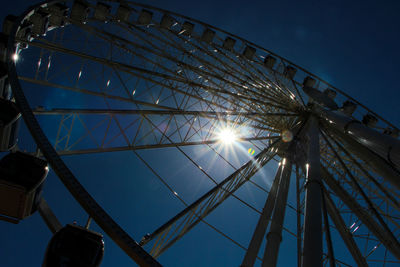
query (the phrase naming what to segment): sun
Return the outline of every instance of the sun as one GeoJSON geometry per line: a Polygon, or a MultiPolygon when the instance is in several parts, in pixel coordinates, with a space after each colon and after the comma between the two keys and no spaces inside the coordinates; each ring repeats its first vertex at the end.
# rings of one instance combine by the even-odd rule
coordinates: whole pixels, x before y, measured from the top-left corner
{"type": "Polygon", "coordinates": [[[237,136],[235,132],[232,128],[223,128],[218,134],[218,138],[222,143],[226,144],[230,144],[237,140],[237,136]]]}

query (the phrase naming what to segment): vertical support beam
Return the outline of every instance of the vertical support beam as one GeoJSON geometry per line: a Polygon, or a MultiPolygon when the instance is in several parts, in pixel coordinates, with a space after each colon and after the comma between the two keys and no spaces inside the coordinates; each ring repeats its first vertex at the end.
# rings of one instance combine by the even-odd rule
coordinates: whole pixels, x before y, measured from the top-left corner
{"type": "Polygon", "coordinates": [[[322,249],[323,245],[322,240],[322,215],[321,202],[322,198],[321,191],[320,155],[319,140],[319,129],[317,117],[310,116],[308,122],[308,136],[309,140],[308,155],[308,175],[306,178],[306,197],[304,223],[304,239],[303,248],[302,267],[322,267],[322,249]]]}
{"type": "Polygon", "coordinates": [[[296,212],[297,230],[297,267],[301,267],[301,260],[302,258],[301,253],[302,249],[301,244],[302,239],[301,236],[302,235],[301,230],[301,225],[300,196],[300,177],[299,168],[297,164],[296,165],[296,206],[297,214],[296,212]]]}
{"type": "Polygon", "coordinates": [[[255,230],[249,245],[242,263],[241,267],[252,267],[255,262],[264,236],[270,220],[271,215],[275,205],[278,188],[281,181],[282,171],[282,164],[280,163],[272,185],[266,201],[255,230]]]}
{"type": "Polygon", "coordinates": [[[290,178],[292,169],[291,161],[284,158],[282,162],[282,175],[281,182],[279,188],[277,199],[273,215],[269,232],[267,235],[267,243],[265,249],[262,265],[262,267],[276,267],[279,252],[280,244],[282,240],[282,230],[286,207],[290,182],[290,178]]]}

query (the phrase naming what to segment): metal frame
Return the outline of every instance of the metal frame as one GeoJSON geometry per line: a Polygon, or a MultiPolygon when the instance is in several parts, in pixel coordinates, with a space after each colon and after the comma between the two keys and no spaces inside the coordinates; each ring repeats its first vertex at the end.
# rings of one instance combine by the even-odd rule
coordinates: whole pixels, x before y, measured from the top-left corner
{"type": "MultiPolygon", "coordinates": [[[[170,12],[145,5],[127,2],[138,15],[135,7],[173,16],[175,24],[170,30],[159,28],[156,21],[144,27],[131,21],[116,23],[113,31],[92,19],[86,24],[67,18],[68,27],[74,27],[86,34],[80,49],[70,45],[64,38],[65,29],[54,30],[52,38],[37,37],[30,42],[16,36],[22,21],[43,4],[31,7],[16,20],[8,40],[8,48],[14,48],[14,43],[25,42],[40,52],[37,68],[29,75],[17,74],[16,65],[12,59],[13,49],[7,50],[9,76],[14,96],[26,123],[42,154],[67,188],[89,215],[88,225],[92,219],[140,266],[161,266],[155,259],[198,224],[202,222],[246,251],[242,266],[253,266],[257,259],[262,261],[262,266],[276,266],[283,231],[293,235],[297,242],[297,254],[298,266],[323,266],[327,260],[331,266],[347,264],[337,255],[331,234],[339,234],[356,263],[361,266],[367,266],[369,262],[393,262],[392,255],[400,261],[400,245],[397,239],[400,229],[399,182],[399,141],[376,130],[387,127],[397,128],[343,92],[289,61],[248,41],[207,24],[170,12]],[[132,151],[186,208],[138,243],[123,230],[96,202],[82,186],[64,163],[61,156],[120,151],[132,151]],[[176,193],[167,181],[139,154],[139,150],[174,148],[216,186],[190,205],[176,193]],[[230,196],[260,215],[256,229],[247,248],[204,219],[230,196]],[[374,130],[362,125],[358,116],[345,117],[316,104],[306,104],[301,79],[308,75],[317,81],[317,89],[334,88],[342,98],[350,99],[366,112],[373,114],[382,121],[374,130]],[[72,92],[104,101],[102,108],[31,108],[22,89],[22,83],[72,92]],[[248,127],[252,132],[239,137],[237,142],[249,142],[262,152],[238,169],[213,146],[219,142],[215,137],[222,123],[239,129],[248,127]],[[220,184],[181,147],[204,145],[235,170],[220,184]],[[261,212],[235,193],[246,181],[268,193],[264,208],[261,212]],[[278,157],[284,157],[269,192],[251,179],[263,166],[278,157]],[[177,29],[187,20],[204,29],[213,29],[218,33],[212,43],[203,42],[198,32],[188,35],[177,29]],[[52,116],[58,119],[58,129],[54,144],[49,142],[37,120],[52,116]],[[281,131],[297,129],[306,120],[309,126],[295,134],[290,146],[280,140],[281,131]],[[296,175],[296,205],[287,202],[293,164],[296,175]],[[296,230],[284,227],[286,208],[296,211],[296,230]],[[54,60],[66,55],[76,59],[54,72],[54,60]],[[278,58],[277,66],[269,69],[264,67],[263,58],[268,55],[278,58]],[[223,44],[226,36],[238,40],[235,50],[227,51],[223,44]],[[369,258],[381,244],[387,249],[382,260],[369,258]],[[284,71],[289,65],[297,68],[301,74],[288,79],[284,71]],[[247,58],[240,53],[250,47],[258,49],[253,58],[247,58]],[[268,230],[264,258],[258,255],[262,240],[268,230]],[[88,47],[93,40],[100,43],[96,55],[88,47]],[[153,246],[149,254],[141,247],[151,242],[153,246]],[[91,80],[96,86],[85,87],[85,79],[91,80]],[[115,108],[115,101],[130,107],[115,108]],[[65,80],[65,85],[55,80],[62,76],[65,80]],[[389,187],[387,181],[393,183],[398,189],[389,187]],[[101,44],[108,48],[100,53],[101,44]],[[93,72],[89,70],[92,65],[98,66],[93,72]],[[325,237],[327,244],[324,250],[323,241],[325,237]],[[95,71],[102,74],[98,80],[95,71]],[[369,251],[371,243],[377,244],[369,251]],[[362,162],[371,163],[365,167],[362,162]]],[[[53,232],[60,227],[56,220],[47,220],[53,232]]],[[[42,213],[46,211],[46,205],[42,204],[42,213]]]]}

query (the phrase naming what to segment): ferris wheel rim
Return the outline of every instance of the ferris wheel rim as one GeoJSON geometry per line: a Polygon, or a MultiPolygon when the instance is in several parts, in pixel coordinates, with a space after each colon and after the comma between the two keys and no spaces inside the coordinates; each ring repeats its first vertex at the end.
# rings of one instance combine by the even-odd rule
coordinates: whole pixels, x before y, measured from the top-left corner
{"type": "Polygon", "coordinates": [[[19,107],[23,118],[35,141],[41,151],[65,186],[85,210],[114,241],[122,249],[135,261],[146,266],[162,266],[152,257],[112,219],[91,196],[78,181],[69,169],[63,162],[43,132],[38,122],[34,116],[32,110],[25,97],[18,79],[15,62],[12,58],[14,51],[15,36],[22,21],[28,14],[37,8],[49,3],[57,3],[63,1],[48,1],[33,6],[29,8],[17,18],[13,26],[7,42],[7,62],[10,80],[14,96],[19,107]]]}

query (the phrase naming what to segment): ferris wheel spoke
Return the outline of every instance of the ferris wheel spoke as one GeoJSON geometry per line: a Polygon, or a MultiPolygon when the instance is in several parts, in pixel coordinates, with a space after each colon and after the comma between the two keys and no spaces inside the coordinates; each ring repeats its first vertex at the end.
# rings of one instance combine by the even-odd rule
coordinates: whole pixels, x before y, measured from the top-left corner
{"type": "MultiPolygon", "coordinates": [[[[327,165],[333,169],[335,166],[339,172],[340,171],[345,174],[346,170],[342,167],[344,166],[337,161],[337,155],[339,155],[348,168],[358,179],[360,181],[367,184],[370,188],[374,187],[374,190],[378,190],[386,196],[388,200],[392,199],[394,205],[397,205],[391,194],[396,195],[395,191],[392,190],[387,187],[388,182],[379,175],[376,171],[371,165],[363,164],[365,157],[361,159],[353,154],[349,154],[349,147],[347,143],[343,142],[345,140],[340,139],[326,131],[324,131],[323,136],[328,139],[330,143],[324,143],[324,159],[327,165]]],[[[364,152],[369,153],[368,149],[364,152]]]]}
{"type": "MultiPolygon", "coordinates": [[[[278,99],[284,102],[285,98],[281,94],[277,94],[274,90],[274,87],[269,84],[263,84],[269,79],[266,77],[258,77],[257,82],[254,77],[249,77],[248,75],[244,75],[244,77],[238,77],[234,75],[238,73],[233,66],[231,66],[230,62],[225,62],[221,59],[212,54],[213,53],[206,49],[202,49],[201,47],[194,44],[189,39],[188,42],[193,45],[194,49],[197,49],[202,52],[213,58],[219,64],[217,65],[212,63],[204,60],[199,62],[200,66],[203,66],[208,69],[212,72],[217,73],[221,73],[222,77],[227,76],[229,80],[231,77],[237,81],[233,84],[238,92],[241,94],[251,94],[257,97],[261,97],[271,101],[275,101],[272,98],[278,99]],[[225,66],[225,69],[221,69],[219,65],[225,66]]],[[[188,53],[190,56],[190,58],[201,59],[194,53],[188,53]]],[[[229,58],[222,50],[216,50],[225,57],[222,58],[229,58]]],[[[247,70],[243,73],[253,74],[247,70]]]]}
{"type": "Polygon", "coordinates": [[[295,80],[291,80],[292,85],[292,89],[293,87],[294,89],[295,94],[299,97],[301,102],[304,105],[302,106],[306,106],[306,103],[298,87],[298,85],[295,80]]]}
{"type": "MultiPolygon", "coordinates": [[[[280,97],[282,100],[282,91],[279,95],[275,87],[271,86],[270,82],[271,82],[270,78],[263,72],[253,66],[253,64],[248,64],[250,61],[242,59],[242,55],[235,53],[235,57],[233,53],[230,54],[220,47],[215,45],[210,44],[206,44],[200,41],[198,46],[190,40],[197,39],[195,35],[193,38],[190,38],[186,41],[189,43],[196,49],[207,55],[219,63],[226,67],[226,69],[222,71],[230,75],[233,75],[238,73],[236,69],[232,63],[236,64],[242,71],[242,77],[237,77],[240,84],[246,85],[247,89],[250,89],[249,92],[252,92],[251,88],[257,90],[253,93],[265,94],[271,96],[280,97]],[[215,51],[224,56],[222,57],[216,57],[215,51]],[[264,90],[268,87],[268,91],[264,90]],[[228,62],[223,61],[228,59],[228,62]],[[210,47],[206,47],[209,45],[210,47]]],[[[182,40],[183,38],[181,35],[180,37],[182,40]]]]}
{"type": "Polygon", "coordinates": [[[19,76],[18,78],[22,81],[28,82],[33,84],[42,85],[51,88],[56,88],[75,92],[89,95],[103,98],[107,98],[112,100],[116,100],[124,102],[129,102],[138,105],[142,106],[146,106],[156,108],[160,108],[170,110],[175,109],[168,106],[158,105],[153,103],[141,101],[139,100],[132,100],[131,98],[123,97],[116,95],[109,94],[102,92],[98,92],[91,90],[75,87],[58,84],[42,80],[36,80],[29,77],[19,76]]]}
{"type": "MultiPolygon", "coordinates": [[[[395,228],[395,229],[399,227],[400,226],[398,217],[392,216],[388,214],[388,211],[383,211],[381,207],[382,205],[386,203],[386,207],[390,206],[385,202],[387,201],[381,201],[381,203],[370,203],[366,209],[365,207],[365,209],[373,214],[370,216],[375,216],[384,228],[386,228],[389,233],[393,231],[388,227],[389,222],[392,229],[395,228]]],[[[366,202],[364,197],[360,197],[354,192],[358,190],[352,189],[355,190],[352,194],[354,196],[354,200],[359,202],[360,203],[366,202]]],[[[376,201],[373,196],[368,196],[371,201],[376,201]]],[[[354,235],[363,238],[365,238],[361,235],[354,235]]],[[[340,177],[342,175],[340,174],[336,174],[340,177]]],[[[355,231],[358,229],[354,230],[355,231]]]]}
{"type": "MultiPolygon", "coordinates": [[[[150,102],[150,104],[151,104],[151,103],[150,102]]],[[[153,106],[154,106],[154,105],[153,104],[153,106]]]]}
{"type": "MultiPolygon", "coordinates": [[[[232,125],[239,125],[247,123],[247,119],[250,122],[246,125],[248,127],[262,131],[269,131],[274,132],[273,129],[277,126],[272,122],[278,120],[289,125],[291,120],[298,114],[292,113],[272,113],[261,111],[257,112],[264,112],[259,114],[260,116],[251,117],[243,116],[242,117],[246,117],[244,121],[240,116],[236,117],[234,121],[226,117],[223,121],[232,125]],[[261,115],[263,114],[268,114],[265,116],[261,115]],[[272,118],[276,115],[276,119],[272,118]]],[[[207,108],[203,107],[200,109],[205,110],[210,110],[215,113],[215,109],[208,103],[203,103],[208,107],[207,108]]],[[[237,112],[235,107],[234,111],[233,113],[237,112]]],[[[203,105],[202,101],[198,104],[203,105]]],[[[251,111],[248,113],[252,113],[251,111]]]]}
{"type": "MultiPolygon", "coordinates": [[[[191,66],[186,63],[178,61],[176,58],[171,58],[170,55],[167,59],[173,62],[176,62],[183,67],[195,73],[203,75],[205,74],[201,69],[194,66],[191,66]]],[[[132,44],[132,42],[128,42],[127,40],[110,33],[102,31],[102,33],[103,33],[110,36],[108,41],[110,42],[116,38],[121,41],[124,41],[129,43],[132,44]]],[[[227,94],[238,99],[240,101],[244,100],[243,99],[243,93],[240,98],[235,94],[225,90],[222,94],[227,94]]],[[[220,90],[215,90],[213,89],[214,87],[202,85],[207,90],[212,90],[221,94],[220,90]]],[[[217,78],[219,77],[214,77],[211,76],[214,76],[214,74],[210,72],[206,73],[206,75],[213,77],[208,79],[211,84],[213,80],[213,78],[217,78]]],[[[164,72],[166,72],[170,73],[170,76],[173,72],[169,69],[165,69],[164,67],[164,72]]],[[[161,68],[163,68],[163,65],[152,62],[152,64],[156,65],[161,68]]],[[[135,51],[130,51],[131,53],[141,57],[145,58],[139,54],[134,52],[135,51]]],[[[96,29],[92,27],[90,28],[92,31],[96,31],[96,29]]],[[[280,103],[278,101],[274,101],[275,105],[280,103]]],[[[155,54],[155,55],[159,56],[163,56],[163,54],[155,54]]],[[[232,83],[226,80],[225,79],[225,83],[230,84],[228,83],[232,83]]],[[[195,79],[191,78],[193,79],[190,79],[192,84],[195,79]]],[[[148,51],[152,51],[153,54],[154,50],[147,50],[148,53],[148,51]]],[[[280,106],[280,108],[285,108],[284,106],[280,106]]],[[[127,49],[126,45],[123,49],[127,49]]],[[[196,82],[197,86],[200,84],[196,82]]],[[[143,46],[139,48],[143,49],[143,46]]],[[[274,99],[268,99],[271,101],[274,99]]],[[[221,77],[219,78],[219,79],[223,78],[221,77]]],[[[90,26],[85,26],[88,27],[90,26]]]]}
{"type": "MultiPolygon", "coordinates": [[[[220,90],[209,86],[206,86],[202,84],[184,79],[180,77],[175,77],[168,75],[141,68],[112,61],[107,59],[89,55],[62,47],[55,44],[49,44],[49,42],[44,43],[42,42],[35,42],[30,44],[34,46],[36,45],[40,47],[44,46],[48,49],[52,50],[53,49],[62,53],[70,54],[89,60],[100,63],[100,64],[126,72],[128,74],[136,76],[142,79],[147,80],[153,83],[161,86],[165,86],[165,84],[148,76],[151,75],[157,77],[161,79],[168,80],[185,84],[188,83],[192,86],[198,88],[202,88],[215,93],[220,93],[220,90]]],[[[241,101],[251,101],[257,103],[261,103],[260,100],[255,99],[250,97],[241,96],[241,101]]],[[[187,94],[187,91],[178,90],[175,86],[169,89],[171,89],[176,91],[180,93],[187,94]]],[[[276,106],[270,103],[269,106],[274,107],[285,110],[286,108],[283,106],[276,106]]],[[[207,101],[201,97],[198,97],[194,95],[190,96],[202,101],[207,101]]],[[[225,90],[224,93],[235,97],[235,94],[225,90]]],[[[158,101],[155,103],[158,104],[158,101]]]]}
{"type": "MultiPolygon", "coordinates": [[[[188,207],[188,205],[182,197],[176,192],[173,189],[155,170],[155,169],[151,167],[149,163],[141,156],[135,151],[134,150],[135,155],[143,162],[158,179],[164,184],[173,195],[175,197],[179,199],[185,206],[186,207],[188,207]]],[[[213,225],[208,222],[203,218],[201,221],[215,231],[239,247],[244,250],[246,250],[246,248],[238,242],[236,241],[227,234],[213,225]]],[[[257,257],[257,259],[262,260],[261,258],[257,257]]],[[[249,182],[253,182],[250,179],[249,182]]],[[[287,230],[286,228],[283,230],[287,230]]]]}
{"type": "MultiPolygon", "coordinates": [[[[213,73],[222,73],[236,79],[241,83],[245,84],[246,81],[234,75],[239,73],[232,70],[235,70],[225,63],[220,60],[219,58],[214,56],[210,51],[199,46],[193,43],[190,38],[185,41],[182,36],[174,34],[171,31],[165,32],[159,29],[158,32],[168,40],[161,38],[154,34],[146,32],[146,37],[150,37],[159,42],[163,42],[167,46],[172,47],[178,51],[183,51],[183,53],[188,55],[192,59],[197,60],[193,62],[200,63],[199,68],[203,67],[209,69],[213,73]],[[196,49],[200,51],[205,55],[210,57],[220,64],[217,65],[209,61],[207,61],[203,58],[198,56],[194,53],[192,53],[190,49],[185,48],[177,42],[174,42],[168,33],[172,33],[173,37],[177,37],[188,44],[192,44],[192,48],[196,49]],[[228,67],[228,70],[222,69],[218,65],[222,65],[228,67]]],[[[165,51],[165,49],[161,49],[155,46],[153,42],[150,41],[143,37],[142,36],[142,40],[148,43],[153,47],[163,52],[165,51]]],[[[145,31],[136,26],[132,26],[144,33],[145,31]]]]}
{"type": "MultiPolygon", "coordinates": [[[[169,112],[164,110],[147,110],[77,109],[55,109],[49,110],[37,109],[33,111],[39,118],[51,116],[59,119],[58,133],[55,139],[55,147],[61,155],[119,151],[193,145],[210,144],[221,142],[215,135],[222,118],[228,116],[232,117],[251,116],[255,114],[249,113],[186,111],[169,112]],[[87,142],[84,148],[79,144],[83,142],[87,142]]],[[[237,136],[236,142],[277,139],[277,135],[265,135],[266,131],[260,131],[244,136],[237,136]]],[[[231,121],[239,128],[247,125],[244,121],[239,122],[235,119],[231,121]]],[[[278,114],[269,114],[273,116],[278,114]]]]}
{"type": "Polygon", "coordinates": [[[368,266],[367,262],[365,258],[362,254],[357,244],[354,239],[352,234],[349,232],[345,222],[339,212],[329,194],[325,194],[325,198],[327,211],[335,226],[343,240],[347,248],[351,254],[358,266],[368,266]]]}
{"type": "MultiPolygon", "coordinates": [[[[341,156],[334,150],[333,150],[344,171],[344,174],[337,174],[342,177],[348,176],[350,181],[348,183],[355,193],[362,195],[360,199],[355,199],[361,203],[363,202],[367,204],[366,209],[370,211],[375,218],[377,219],[380,224],[388,233],[392,234],[392,240],[396,240],[392,231],[382,217],[387,214],[384,212],[380,214],[381,208],[378,206],[383,204],[383,202],[387,203],[387,199],[381,203],[372,202],[373,199],[372,196],[368,196],[365,192],[361,187],[356,179],[344,162],[341,156]]],[[[398,228],[399,223],[395,219],[391,217],[386,217],[387,221],[391,223],[392,227],[398,228]]],[[[332,146],[325,136],[324,136],[329,146],[333,149],[332,146]]],[[[369,189],[368,185],[363,187],[366,189],[369,189]]],[[[400,247],[400,244],[394,244],[400,247]]],[[[385,198],[382,199],[385,200],[385,198]]]]}
{"type": "MultiPolygon", "coordinates": [[[[369,189],[369,191],[373,193],[381,199],[384,199],[392,207],[400,211],[400,204],[392,194],[388,191],[386,187],[383,186],[381,182],[377,181],[365,168],[365,167],[360,164],[351,154],[345,147],[336,140],[331,137],[330,138],[334,143],[338,150],[343,152],[346,157],[348,158],[347,162],[348,166],[352,167],[353,171],[359,170],[357,177],[359,177],[359,181],[364,187],[369,189]],[[362,178],[364,175],[368,180],[366,183],[362,178]],[[375,186],[369,185],[370,181],[375,186]]],[[[327,134],[323,133],[324,138],[327,138],[327,134]]]]}
{"type": "Polygon", "coordinates": [[[223,59],[229,59],[229,62],[222,62],[229,67],[229,72],[234,72],[235,70],[234,66],[232,66],[232,63],[236,64],[240,68],[246,73],[250,74],[250,78],[249,76],[244,77],[244,81],[240,81],[240,85],[242,83],[247,92],[264,95],[265,94],[269,95],[269,97],[276,97],[280,101],[284,103],[293,104],[287,93],[276,89],[276,84],[274,84],[270,78],[264,75],[261,77],[256,76],[254,72],[248,69],[244,69],[242,64],[240,61],[242,56],[233,54],[222,49],[218,47],[217,52],[224,55],[223,59]]]}
{"type": "Polygon", "coordinates": [[[322,175],[325,182],[330,188],[351,210],[363,223],[379,240],[395,257],[400,258],[400,247],[397,240],[391,231],[377,223],[358,202],[358,201],[353,198],[333,177],[323,165],[321,165],[322,175]]]}
{"type": "MultiPolygon", "coordinates": [[[[57,149],[57,153],[62,156],[71,155],[91,154],[96,153],[117,152],[124,151],[141,150],[146,149],[169,148],[174,147],[195,146],[200,145],[215,144],[220,142],[220,140],[209,140],[205,141],[198,141],[174,143],[162,144],[137,145],[132,146],[114,147],[101,148],[83,149],[74,149],[76,150],[69,149],[67,150],[57,149]]],[[[241,138],[240,141],[248,141],[268,139],[269,138],[241,138]]]]}
{"type": "MultiPolygon", "coordinates": [[[[206,74],[206,76],[215,76],[213,73],[215,73],[217,66],[214,65],[210,62],[202,61],[200,57],[196,57],[196,55],[192,54],[187,50],[181,46],[178,46],[178,44],[174,44],[170,40],[166,45],[174,46],[174,48],[180,50],[178,51],[183,51],[187,54],[191,56],[189,57],[197,60],[197,62],[200,61],[199,66],[199,67],[194,66],[189,68],[196,71],[200,71],[196,73],[202,75],[206,74]],[[201,66],[208,69],[212,66],[214,68],[209,71],[211,72],[206,73],[203,71],[201,71],[201,66]]],[[[178,65],[182,67],[186,66],[190,66],[175,58],[171,58],[170,52],[167,56],[165,50],[167,49],[155,46],[154,42],[147,40],[143,37],[142,40],[150,45],[152,49],[146,49],[147,52],[150,52],[154,53],[154,49],[157,49],[159,51],[158,56],[162,56],[166,58],[175,62],[178,62],[178,65]]],[[[147,35],[145,36],[156,38],[157,41],[165,41],[160,38],[159,38],[155,35],[150,33],[146,33],[147,35]]],[[[225,71],[225,74],[231,75],[235,72],[229,71],[230,72],[225,71]]],[[[168,34],[160,30],[160,33],[164,35],[165,37],[168,34]]],[[[248,93],[252,92],[247,87],[246,92],[248,93]]],[[[218,79],[224,78],[221,76],[217,76],[215,78],[220,78],[218,79]]],[[[263,97],[263,95],[260,95],[255,92],[257,95],[263,97]]],[[[140,30],[140,28],[136,26],[136,29],[140,30]]],[[[211,82],[212,82],[212,79],[207,79],[211,82]]],[[[144,29],[140,31],[144,32],[144,29]]],[[[240,82],[244,84],[244,81],[240,82]]],[[[229,80],[227,83],[230,84],[229,80]]],[[[139,35],[134,35],[137,36],[139,35]]]]}
{"type": "Polygon", "coordinates": [[[231,116],[240,116],[248,118],[266,116],[279,116],[297,116],[297,114],[289,113],[270,113],[248,112],[240,112],[228,111],[224,112],[210,111],[181,110],[165,110],[159,109],[155,110],[139,109],[133,110],[135,109],[87,109],[65,108],[54,108],[49,110],[39,109],[34,109],[34,114],[41,115],[51,115],[70,114],[74,113],[83,114],[99,114],[103,115],[108,114],[116,114],[123,115],[136,114],[159,115],[179,115],[186,116],[190,115],[212,119],[216,119],[216,120],[231,116]]]}
{"type": "Polygon", "coordinates": [[[361,160],[375,173],[384,178],[384,180],[395,186],[396,190],[400,189],[400,171],[392,165],[384,158],[355,140],[349,136],[336,129],[328,126],[329,132],[335,135],[336,139],[340,140],[345,145],[346,149],[352,153],[356,157],[361,160]]]}
{"type": "MultiPolygon", "coordinates": [[[[196,35],[192,35],[194,36],[191,36],[191,38],[187,38],[189,39],[184,41],[190,44],[192,39],[201,39],[196,35]]],[[[184,38],[183,37],[182,35],[181,37],[181,32],[177,31],[174,30],[174,34],[178,37],[184,38]]],[[[203,41],[199,42],[200,44],[205,45],[203,41]]],[[[205,49],[205,52],[208,52],[209,50],[210,49],[205,49]]],[[[170,32],[173,30],[171,29],[168,31],[170,32]]],[[[239,38],[242,42],[243,40],[239,38]]],[[[154,23],[157,24],[157,22],[154,23]]],[[[181,22],[178,23],[181,24],[181,22]]],[[[215,59],[218,60],[218,58],[215,59]]],[[[147,33],[150,34],[152,33],[147,33]]]]}
{"type": "MultiPolygon", "coordinates": [[[[159,104],[141,101],[139,100],[132,99],[132,97],[123,97],[116,95],[108,94],[104,92],[98,92],[90,90],[80,88],[76,87],[62,85],[48,82],[48,81],[41,80],[37,80],[27,77],[20,76],[19,79],[25,81],[36,84],[43,85],[49,87],[72,91],[95,96],[127,102],[131,102],[137,105],[147,106],[165,109],[174,109],[174,107],[164,106],[159,104]]],[[[197,98],[198,101],[204,101],[202,98],[195,95],[191,95],[192,97],[197,98]]],[[[181,91],[178,93],[184,93],[185,96],[190,94],[181,91]]]]}
{"type": "Polygon", "coordinates": [[[289,88],[290,93],[289,93],[291,98],[293,99],[293,95],[297,95],[301,102],[304,107],[306,104],[304,99],[297,86],[301,84],[292,78],[287,77],[285,73],[287,66],[288,68],[288,63],[282,60],[281,59],[280,65],[282,69],[282,71],[280,72],[276,70],[271,70],[273,71],[276,83],[281,87],[285,88],[289,88]]]}
{"type": "Polygon", "coordinates": [[[178,240],[218,206],[241,186],[275,155],[267,147],[255,157],[255,159],[248,162],[204,195],[151,234],[142,239],[141,245],[144,245],[154,239],[157,239],[156,243],[153,248],[157,249],[151,253],[156,257],[178,240]],[[169,243],[164,243],[159,239],[168,235],[169,243]],[[229,190],[225,188],[230,188],[229,190]]]}
{"type": "MultiPolygon", "coordinates": [[[[177,108],[182,109],[182,108],[187,109],[185,110],[190,109],[197,106],[197,104],[201,105],[204,104],[209,108],[206,108],[215,112],[215,108],[212,107],[216,105],[214,99],[216,96],[214,95],[212,100],[210,101],[202,101],[197,99],[196,102],[192,102],[190,107],[189,105],[188,107],[189,102],[190,101],[188,101],[191,96],[190,94],[185,94],[185,96],[188,96],[187,99],[185,106],[183,107],[182,106],[177,104],[176,98],[174,92],[175,91],[172,91],[173,95],[177,108]]],[[[295,116],[298,114],[292,113],[278,113],[280,112],[276,113],[279,118],[280,121],[284,121],[287,118],[291,117],[292,115],[295,116]],[[279,115],[280,114],[283,116],[279,117],[279,115]],[[286,117],[285,114],[289,114],[286,117]]],[[[269,115],[266,116],[262,116],[262,118],[264,125],[268,125],[268,120],[272,121],[269,115]]],[[[258,112],[262,112],[264,114],[275,114],[275,113],[263,110],[259,110],[258,112]]],[[[253,117],[252,120],[260,122],[260,117],[253,117]]],[[[231,110],[237,110],[237,106],[236,108],[232,103],[232,107],[231,110]]],[[[258,126],[254,125],[249,125],[249,126],[257,128],[259,128],[258,126]]],[[[222,107],[224,105],[219,103],[218,107],[222,107]]],[[[195,93],[201,98],[201,95],[196,92],[195,93]]],[[[225,107],[224,111],[225,110],[229,110],[230,109],[225,107]]],[[[206,109],[202,108],[200,109],[204,110],[206,109]]],[[[250,110],[248,109],[244,109],[248,111],[250,110]]],[[[273,125],[274,127],[277,125],[273,125]]]]}

